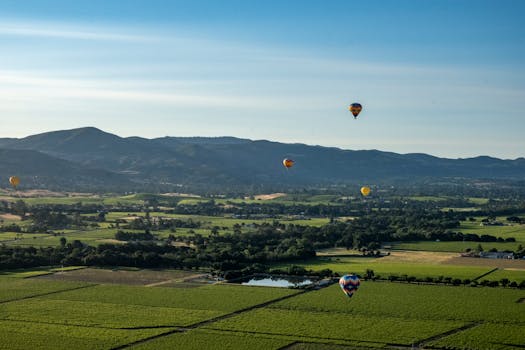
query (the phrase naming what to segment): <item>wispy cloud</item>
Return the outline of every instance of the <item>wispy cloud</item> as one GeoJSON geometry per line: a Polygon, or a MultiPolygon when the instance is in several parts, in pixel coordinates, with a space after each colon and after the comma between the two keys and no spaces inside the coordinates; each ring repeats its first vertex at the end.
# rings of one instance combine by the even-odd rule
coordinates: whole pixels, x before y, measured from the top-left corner
{"type": "Polygon", "coordinates": [[[104,30],[96,30],[92,28],[80,28],[77,26],[73,27],[59,23],[33,22],[15,22],[3,21],[0,25],[0,36],[7,36],[42,37],[51,38],[70,39],[116,41],[151,41],[157,39],[152,36],[125,34],[107,28],[104,30]]]}
{"type": "Polygon", "coordinates": [[[181,92],[166,86],[159,91],[150,91],[153,86],[158,90],[163,84],[163,81],[156,85],[154,81],[130,81],[122,82],[106,80],[72,79],[57,79],[40,75],[33,76],[29,74],[22,74],[10,72],[0,71],[0,100],[19,101],[25,101],[29,103],[45,99],[69,99],[111,101],[126,103],[135,103],[140,102],[180,106],[203,107],[240,108],[244,109],[253,108],[269,110],[295,107],[294,102],[284,97],[246,96],[208,93],[196,94],[192,92],[181,92]]]}

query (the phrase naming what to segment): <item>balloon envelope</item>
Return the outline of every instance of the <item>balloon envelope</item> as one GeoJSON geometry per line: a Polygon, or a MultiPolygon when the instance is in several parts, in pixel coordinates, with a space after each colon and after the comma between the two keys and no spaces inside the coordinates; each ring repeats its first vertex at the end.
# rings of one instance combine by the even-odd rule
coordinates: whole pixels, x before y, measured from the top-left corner
{"type": "Polygon", "coordinates": [[[360,281],[358,277],[356,275],[350,274],[352,275],[345,275],[340,278],[339,283],[340,286],[342,290],[348,297],[352,297],[352,295],[356,292],[360,285],[360,281]]]}
{"type": "Polygon", "coordinates": [[[283,161],[283,166],[287,168],[291,168],[294,164],[294,161],[290,159],[286,158],[283,161]]]}
{"type": "Polygon", "coordinates": [[[371,189],[369,187],[365,186],[363,186],[360,190],[361,194],[366,197],[367,196],[371,193],[371,189]]]}
{"type": "Polygon", "coordinates": [[[20,181],[20,179],[16,176],[11,176],[9,179],[10,184],[15,188],[19,185],[20,181]]]}
{"type": "Polygon", "coordinates": [[[348,108],[351,113],[353,114],[354,118],[356,118],[358,116],[362,109],[362,105],[358,103],[352,103],[348,108]]]}

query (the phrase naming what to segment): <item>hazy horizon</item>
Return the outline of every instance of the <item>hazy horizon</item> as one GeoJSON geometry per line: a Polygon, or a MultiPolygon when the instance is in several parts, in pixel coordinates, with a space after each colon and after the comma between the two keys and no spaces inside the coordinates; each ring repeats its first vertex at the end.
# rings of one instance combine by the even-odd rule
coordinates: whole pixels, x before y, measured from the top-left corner
{"type": "Polygon", "coordinates": [[[525,156],[525,120],[522,116],[525,105],[525,3],[518,1],[387,1],[372,3],[333,2],[329,4],[312,1],[283,3],[276,1],[253,4],[233,0],[217,3],[210,1],[111,1],[72,2],[63,0],[19,1],[0,2],[0,120],[3,137],[22,137],[48,131],[91,125],[120,136],[162,137],[167,136],[227,136],[319,145],[347,149],[376,149],[399,153],[425,153],[448,158],[487,156],[512,159],[525,156]],[[363,104],[363,112],[356,121],[347,110],[348,104],[357,101],[363,104]]]}

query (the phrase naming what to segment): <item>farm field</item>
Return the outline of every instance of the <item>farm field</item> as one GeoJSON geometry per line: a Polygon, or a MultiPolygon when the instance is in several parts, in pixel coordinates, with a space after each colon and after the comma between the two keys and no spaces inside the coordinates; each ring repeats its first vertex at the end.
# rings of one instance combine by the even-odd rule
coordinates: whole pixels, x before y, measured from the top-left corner
{"type": "Polygon", "coordinates": [[[124,268],[114,269],[83,268],[78,270],[68,271],[56,274],[46,274],[41,277],[43,279],[61,281],[77,281],[81,282],[102,284],[107,283],[113,284],[140,285],[148,286],[163,282],[172,281],[180,281],[193,276],[200,276],[197,272],[177,270],[151,270],[129,269],[124,268]]]}
{"type": "Polygon", "coordinates": [[[461,222],[460,226],[457,230],[458,232],[476,234],[480,236],[485,235],[491,235],[496,237],[500,237],[504,239],[511,237],[515,238],[517,242],[480,242],[466,241],[462,242],[454,241],[442,241],[438,242],[434,241],[402,242],[396,242],[392,244],[392,249],[407,250],[432,251],[451,252],[463,252],[469,248],[473,250],[480,244],[485,251],[495,248],[499,251],[509,250],[512,251],[517,249],[519,245],[525,246],[525,225],[521,224],[508,224],[505,217],[497,217],[496,219],[505,224],[502,226],[481,226],[481,218],[478,218],[474,221],[469,221],[461,222]]]}
{"type": "Polygon", "coordinates": [[[80,282],[69,282],[47,281],[41,281],[34,279],[15,277],[0,275],[0,281],[1,285],[0,292],[0,303],[3,303],[16,300],[62,291],[82,288],[90,286],[89,284],[80,282]]]}
{"type": "Polygon", "coordinates": [[[491,273],[487,275],[482,278],[484,280],[495,281],[499,281],[506,278],[510,281],[514,281],[518,283],[522,281],[525,281],[525,269],[498,269],[498,270],[491,273]]]}
{"type": "Polygon", "coordinates": [[[24,322],[0,320],[0,349],[7,350],[48,349],[71,349],[88,350],[95,349],[100,350],[105,349],[109,349],[123,345],[142,339],[154,336],[166,332],[166,329],[148,329],[130,330],[112,329],[93,327],[85,327],[61,324],[48,324],[37,322],[24,322]]]}
{"type": "Polygon", "coordinates": [[[423,241],[419,241],[415,242],[398,242],[391,244],[393,250],[399,250],[431,251],[442,252],[465,252],[465,250],[469,248],[473,251],[480,243],[484,250],[496,249],[499,251],[503,251],[507,250],[514,251],[521,244],[525,246],[524,243],[518,242],[461,242],[455,241],[445,242],[423,241]]]}
{"type": "MultiPolygon", "coordinates": [[[[373,270],[376,276],[379,275],[386,277],[389,275],[405,275],[417,277],[437,277],[442,276],[463,279],[473,279],[486,273],[493,269],[488,267],[453,265],[423,262],[397,262],[389,259],[381,258],[355,257],[319,257],[314,259],[298,262],[292,264],[310,270],[319,271],[325,269],[329,269],[340,274],[348,273],[350,272],[362,275],[369,269],[373,270]]],[[[278,264],[277,268],[283,268],[287,266],[278,264]]]]}
{"type": "MultiPolygon", "coordinates": [[[[444,264],[461,265],[474,266],[484,266],[494,268],[508,269],[525,270],[525,259],[485,259],[477,258],[461,257],[455,254],[455,256],[447,260],[443,261],[444,264]]],[[[414,251],[410,253],[415,253],[414,251]]]]}
{"type": "Polygon", "coordinates": [[[516,325],[489,323],[485,323],[464,331],[448,336],[436,341],[432,341],[428,344],[433,347],[442,348],[471,349],[496,349],[500,350],[511,349],[518,349],[523,348],[525,331],[523,325],[516,325]]]}
{"type": "Polygon", "coordinates": [[[280,339],[272,338],[250,334],[240,334],[221,332],[206,330],[193,330],[186,332],[179,332],[143,343],[139,345],[133,346],[129,349],[138,350],[172,349],[175,348],[192,350],[209,349],[258,349],[262,350],[269,349],[278,349],[287,345],[293,342],[292,340],[280,339]]]}
{"type": "MultiPolygon", "coordinates": [[[[254,310],[231,318],[207,325],[206,328],[244,332],[277,336],[289,336],[302,337],[309,342],[349,344],[372,347],[420,344],[433,337],[454,330],[460,335],[476,325],[485,324],[489,327],[503,323],[511,325],[515,328],[509,341],[514,344],[523,344],[525,340],[525,319],[523,314],[525,304],[516,304],[516,300],[525,295],[523,291],[486,288],[458,287],[415,285],[385,282],[364,282],[359,292],[351,299],[346,299],[335,285],[324,289],[303,294],[272,304],[266,308],[254,310]],[[489,306],[481,309],[478,303],[481,299],[489,306]]],[[[504,327],[495,327],[492,331],[499,340],[507,334],[504,327]]],[[[447,342],[447,346],[461,348],[461,343],[453,339],[447,342]]],[[[504,343],[496,343],[490,349],[504,348],[504,343]]],[[[479,349],[486,349],[478,342],[479,349]]]]}
{"type": "Polygon", "coordinates": [[[488,349],[512,349],[525,341],[525,303],[515,303],[525,297],[525,290],[482,287],[457,287],[438,285],[422,285],[387,282],[364,282],[351,300],[342,293],[338,285],[311,291],[263,287],[251,287],[232,284],[196,284],[191,288],[185,288],[185,277],[191,277],[192,271],[123,269],[116,271],[75,267],[73,271],[55,271],[48,269],[7,272],[0,276],[0,323],[1,349],[71,349],[110,349],[123,346],[132,349],[157,349],[166,348],[199,349],[207,347],[217,349],[278,349],[293,344],[290,349],[339,349],[346,345],[356,349],[387,348],[422,344],[444,349],[460,349],[467,343],[470,349],[487,349],[479,334],[490,332],[492,341],[488,349]],[[172,285],[149,286],[151,281],[168,280],[172,285]],[[38,271],[55,274],[42,276],[35,275],[38,271]],[[69,276],[70,281],[54,280],[69,276]],[[175,288],[179,282],[184,288],[175,288]],[[485,307],[479,307],[481,299],[485,307]]]}
{"type": "Polygon", "coordinates": [[[344,344],[352,344],[369,343],[373,346],[380,346],[384,344],[396,344],[409,345],[414,341],[421,340],[463,326],[464,322],[458,321],[406,320],[400,318],[360,316],[338,312],[327,312],[288,310],[268,308],[256,310],[207,326],[214,329],[245,331],[267,334],[298,337],[307,339],[313,342],[317,341],[344,344]],[[413,330],[417,328],[417,334],[413,330]]]}
{"type": "MultiPolygon", "coordinates": [[[[20,238],[15,241],[11,241],[7,244],[14,246],[32,246],[39,247],[56,246],[60,244],[60,239],[63,237],[70,241],[79,240],[87,244],[95,246],[104,243],[113,242],[111,243],[119,242],[114,239],[118,229],[101,228],[99,229],[76,230],[60,231],[56,234],[23,234],[20,238]]],[[[128,232],[143,232],[138,230],[125,230],[128,232]]]]}

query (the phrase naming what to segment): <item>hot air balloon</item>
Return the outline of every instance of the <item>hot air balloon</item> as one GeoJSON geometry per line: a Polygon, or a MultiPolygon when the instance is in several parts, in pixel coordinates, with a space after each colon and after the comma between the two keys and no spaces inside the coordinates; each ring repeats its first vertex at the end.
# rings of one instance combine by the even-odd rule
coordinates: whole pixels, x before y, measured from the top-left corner
{"type": "Polygon", "coordinates": [[[371,189],[367,186],[362,186],[364,187],[361,187],[360,191],[362,195],[366,197],[367,196],[371,193],[371,189]]]}
{"type": "Polygon", "coordinates": [[[20,182],[20,181],[19,177],[15,176],[11,176],[9,179],[10,184],[16,189],[20,182]]]}
{"type": "Polygon", "coordinates": [[[350,274],[352,275],[345,275],[340,278],[339,283],[340,286],[342,290],[348,297],[352,297],[352,295],[356,292],[360,285],[360,281],[358,277],[356,275],[350,274]]]}
{"type": "Polygon", "coordinates": [[[283,166],[287,168],[287,169],[291,168],[294,164],[294,161],[290,159],[286,158],[283,161],[283,166]]]}
{"type": "Polygon", "coordinates": [[[356,119],[359,114],[360,113],[362,109],[362,105],[358,103],[352,103],[348,108],[348,109],[353,115],[355,119],[356,119]]]}

